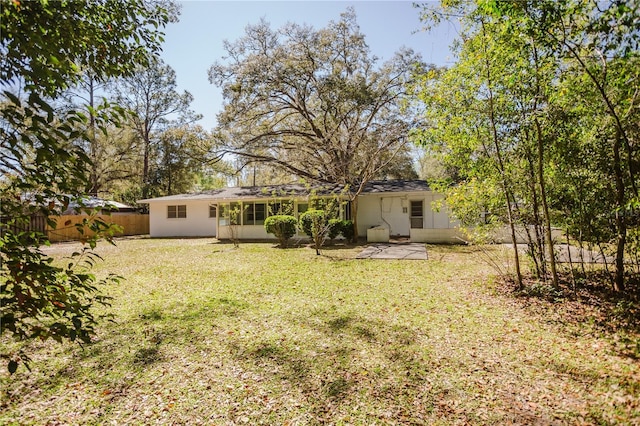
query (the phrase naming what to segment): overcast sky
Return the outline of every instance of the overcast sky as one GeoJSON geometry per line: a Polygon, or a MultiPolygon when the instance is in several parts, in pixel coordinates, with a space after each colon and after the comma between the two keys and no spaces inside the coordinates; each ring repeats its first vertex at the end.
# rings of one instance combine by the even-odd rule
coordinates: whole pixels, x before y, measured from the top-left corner
{"type": "Polygon", "coordinates": [[[287,22],[306,23],[316,28],[323,28],[332,20],[339,20],[340,14],[350,6],[354,7],[360,27],[373,54],[384,60],[389,59],[402,46],[409,47],[420,53],[426,62],[443,65],[453,61],[449,46],[457,31],[449,24],[443,25],[433,32],[427,33],[420,30],[419,12],[410,1],[205,1],[181,1],[182,9],[179,23],[171,24],[165,30],[166,34],[162,58],[176,71],[179,91],[188,90],[195,98],[191,108],[204,117],[200,123],[208,131],[215,126],[217,113],[222,109],[222,97],[219,89],[209,82],[207,73],[210,66],[224,56],[223,39],[234,41],[243,35],[246,26],[265,18],[273,28],[278,28],[287,22]]]}

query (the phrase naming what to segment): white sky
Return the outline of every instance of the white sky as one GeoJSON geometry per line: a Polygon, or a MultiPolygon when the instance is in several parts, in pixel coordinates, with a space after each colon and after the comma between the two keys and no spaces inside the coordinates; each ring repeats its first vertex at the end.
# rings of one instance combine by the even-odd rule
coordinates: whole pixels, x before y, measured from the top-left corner
{"type": "Polygon", "coordinates": [[[263,17],[276,29],[288,22],[307,23],[316,28],[323,28],[332,20],[338,20],[341,13],[350,6],[354,7],[360,27],[373,54],[384,60],[390,59],[401,46],[410,47],[422,55],[424,62],[445,65],[453,60],[448,46],[456,35],[456,30],[448,23],[429,33],[420,31],[419,11],[409,1],[203,1],[181,1],[182,9],[180,22],[167,26],[162,58],[176,71],[179,91],[188,90],[194,97],[192,110],[204,116],[200,123],[208,131],[216,125],[216,116],[222,108],[222,97],[219,89],[208,82],[208,69],[216,60],[221,60],[225,53],[222,47],[225,39],[233,41],[242,36],[246,25],[256,23],[263,17]]]}

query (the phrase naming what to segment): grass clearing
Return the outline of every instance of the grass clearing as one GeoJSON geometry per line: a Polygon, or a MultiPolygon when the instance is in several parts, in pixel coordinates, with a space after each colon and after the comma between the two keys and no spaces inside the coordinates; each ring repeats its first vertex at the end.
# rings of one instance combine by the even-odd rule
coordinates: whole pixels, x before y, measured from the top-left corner
{"type": "MultiPolygon", "coordinates": [[[[85,347],[39,343],[33,349],[33,372],[1,373],[0,424],[17,424],[521,424],[640,424],[640,373],[638,361],[615,349],[619,334],[603,331],[588,321],[562,322],[562,305],[530,306],[496,290],[490,270],[469,247],[429,247],[429,261],[353,260],[362,247],[334,247],[317,256],[312,248],[275,249],[272,244],[242,244],[237,248],[208,239],[164,240],[121,240],[116,247],[102,246],[99,250],[106,260],[98,266],[98,273],[116,272],[127,280],[104,291],[114,297],[112,311],[116,323],[103,323],[94,344],[85,347]]],[[[73,244],[60,244],[50,249],[57,257],[73,250],[73,244]]]]}

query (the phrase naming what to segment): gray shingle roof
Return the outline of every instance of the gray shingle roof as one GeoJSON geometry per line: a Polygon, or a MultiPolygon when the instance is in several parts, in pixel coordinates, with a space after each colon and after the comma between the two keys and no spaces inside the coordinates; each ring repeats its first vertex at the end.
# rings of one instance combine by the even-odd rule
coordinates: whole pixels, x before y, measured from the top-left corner
{"type": "Polygon", "coordinates": [[[431,191],[431,190],[427,182],[423,180],[385,180],[383,181],[369,181],[364,187],[362,193],[374,193],[397,192],[410,192],[431,191]]]}
{"type": "MultiPolygon", "coordinates": [[[[344,186],[340,185],[318,185],[310,187],[300,184],[287,184],[285,185],[253,186],[247,187],[230,187],[187,194],[181,194],[142,200],[137,201],[141,203],[148,203],[152,201],[159,201],[220,200],[253,199],[280,197],[305,197],[312,191],[319,195],[339,194],[344,186]]],[[[387,181],[372,181],[367,183],[362,192],[363,194],[370,193],[401,192],[431,191],[426,181],[416,180],[389,180],[387,181]]]]}

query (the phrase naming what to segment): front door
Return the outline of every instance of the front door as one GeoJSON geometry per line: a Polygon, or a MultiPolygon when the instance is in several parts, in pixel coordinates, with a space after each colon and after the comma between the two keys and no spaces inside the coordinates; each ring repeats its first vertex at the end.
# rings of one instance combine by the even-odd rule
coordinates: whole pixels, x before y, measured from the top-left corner
{"type": "Polygon", "coordinates": [[[424,200],[419,200],[417,201],[410,201],[410,225],[412,229],[422,229],[424,226],[424,200]]]}

